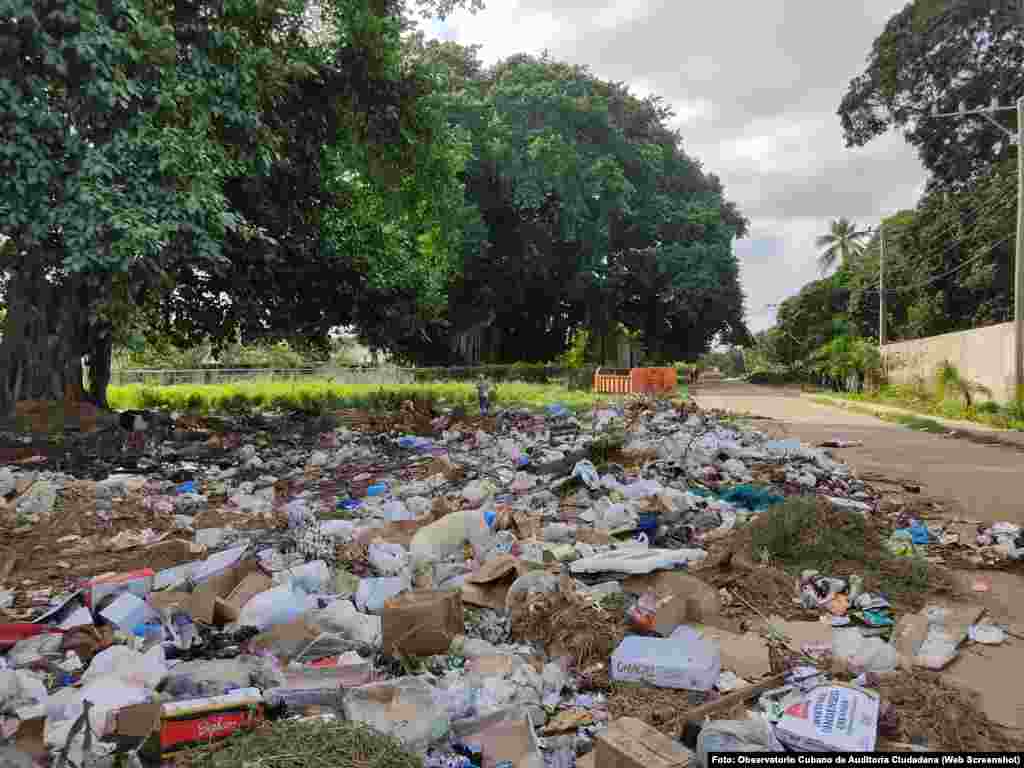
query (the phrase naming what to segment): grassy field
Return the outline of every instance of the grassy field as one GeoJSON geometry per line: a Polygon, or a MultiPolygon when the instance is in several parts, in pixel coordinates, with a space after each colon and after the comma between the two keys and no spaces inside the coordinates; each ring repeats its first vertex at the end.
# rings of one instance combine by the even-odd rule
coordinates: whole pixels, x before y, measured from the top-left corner
{"type": "MultiPolygon", "coordinates": [[[[298,409],[312,411],[344,408],[393,409],[409,398],[429,398],[441,404],[476,406],[477,392],[474,384],[457,382],[403,385],[342,384],[313,380],[289,382],[268,380],[253,380],[227,384],[154,386],[140,385],[113,386],[108,389],[108,399],[113,409],[154,408],[194,412],[239,411],[259,408],[298,409]]],[[[513,405],[537,408],[560,403],[570,410],[579,411],[603,402],[613,402],[621,398],[584,391],[573,391],[556,384],[545,385],[510,382],[496,385],[492,401],[497,405],[513,405]]],[[[678,396],[685,397],[685,388],[680,388],[678,396]]]]}

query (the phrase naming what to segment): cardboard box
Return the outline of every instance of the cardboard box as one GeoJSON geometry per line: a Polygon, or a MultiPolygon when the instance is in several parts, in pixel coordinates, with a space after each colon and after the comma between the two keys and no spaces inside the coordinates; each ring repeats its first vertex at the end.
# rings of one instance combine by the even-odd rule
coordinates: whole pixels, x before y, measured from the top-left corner
{"type": "Polygon", "coordinates": [[[659,687],[683,690],[707,691],[717,684],[720,675],[721,663],[720,655],[713,643],[702,638],[692,628],[684,627],[679,630],[685,634],[668,639],[637,636],[626,636],[611,657],[611,677],[614,681],[644,683],[659,687]]]}
{"type": "Polygon", "coordinates": [[[231,602],[229,598],[250,574],[263,574],[256,558],[248,558],[210,576],[195,588],[191,595],[186,609],[195,621],[210,624],[222,625],[234,621],[238,618],[238,613],[235,609],[235,602],[231,602]]]}
{"type": "Polygon", "coordinates": [[[607,731],[597,735],[595,749],[595,768],[683,768],[696,760],[694,754],[684,746],[668,738],[647,724],[634,718],[625,717],[612,721],[607,731]]]}
{"type": "Polygon", "coordinates": [[[514,581],[526,571],[520,560],[510,555],[501,555],[486,563],[477,572],[467,576],[461,590],[464,603],[504,612],[506,608],[506,600],[509,589],[514,581]]]}
{"type": "Polygon", "coordinates": [[[222,739],[237,731],[254,727],[265,718],[264,701],[258,689],[248,688],[222,696],[160,704],[142,704],[124,708],[118,711],[115,718],[115,738],[128,740],[137,739],[147,740],[143,750],[147,755],[166,755],[192,746],[222,739]]]}
{"type": "Polygon", "coordinates": [[[155,577],[155,573],[152,569],[146,568],[131,572],[98,577],[88,581],[86,585],[85,596],[87,606],[91,608],[95,607],[108,595],[128,592],[144,600],[146,599],[152,590],[155,577]]]}
{"type": "Polygon", "coordinates": [[[454,638],[465,633],[463,602],[459,592],[447,591],[425,590],[408,592],[385,601],[381,615],[383,648],[386,654],[396,655],[400,653],[416,656],[426,656],[447,653],[454,638]]]}
{"type": "Polygon", "coordinates": [[[473,721],[462,721],[453,725],[453,735],[462,742],[480,745],[482,753],[482,768],[494,768],[502,762],[510,762],[514,768],[543,768],[545,762],[540,752],[533,723],[528,712],[512,709],[501,711],[473,721]]]}
{"type": "Polygon", "coordinates": [[[250,572],[225,598],[215,598],[215,621],[226,623],[231,623],[237,621],[241,613],[241,609],[256,595],[273,588],[273,580],[263,572],[250,572]]]}

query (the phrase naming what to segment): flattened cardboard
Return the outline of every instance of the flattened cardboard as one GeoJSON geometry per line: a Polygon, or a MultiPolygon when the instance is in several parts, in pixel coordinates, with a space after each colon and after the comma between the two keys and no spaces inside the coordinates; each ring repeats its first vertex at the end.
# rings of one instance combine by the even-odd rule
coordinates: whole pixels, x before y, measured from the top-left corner
{"type": "Polygon", "coordinates": [[[216,623],[225,624],[237,621],[245,604],[258,594],[273,588],[273,580],[262,572],[251,572],[224,598],[215,598],[215,611],[214,618],[216,623]]]}
{"type": "Polygon", "coordinates": [[[145,739],[155,730],[160,729],[162,706],[158,703],[147,703],[128,706],[117,711],[116,716],[115,735],[122,738],[133,739],[145,739]]]}
{"type": "Polygon", "coordinates": [[[40,765],[50,755],[45,743],[45,717],[35,717],[20,722],[17,731],[14,736],[14,747],[34,758],[40,765]]]}
{"type": "Polygon", "coordinates": [[[610,544],[612,539],[611,534],[607,531],[600,530],[579,526],[577,529],[577,542],[587,544],[591,546],[606,546],[610,544]]]}
{"type": "Polygon", "coordinates": [[[189,592],[178,591],[151,592],[147,600],[155,610],[160,611],[177,607],[188,609],[192,596],[189,592]]]}
{"type": "Polygon", "coordinates": [[[899,656],[900,665],[904,670],[909,671],[913,668],[914,658],[924,642],[928,633],[928,621],[926,615],[916,614],[907,614],[900,617],[895,626],[893,632],[892,640],[899,656]]]}
{"type": "Polygon", "coordinates": [[[454,591],[418,590],[405,593],[385,601],[381,615],[383,651],[394,656],[400,653],[416,656],[427,656],[446,653],[455,637],[464,633],[465,629],[463,605],[460,593],[454,591]]]}
{"type": "Polygon", "coordinates": [[[497,677],[506,677],[512,673],[514,661],[512,656],[508,654],[492,654],[468,659],[466,666],[468,671],[486,678],[497,677]]]}
{"type": "Polygon", "coordinates": [[[514,581],[526,571],[520,560],[510,555],[502,555],[484,564],[476,573],[468,575],[462,588],[462,599],[465,603],[504,612],[508,591],[514,581]]]}
{"type": "Polygon", "coordinates": [[[732,672],[744,679],[755,680],[771,672],[768,649],[762,637],[754,633],[737,634],[713,627],[695,626],[704,638],[717,643],[721,657],[721,668],[732,672]]]}
{"type": "Polygon", "coordinates": [[[280,658],[287,664],[295,656],[299,654],[311,643],[319,637],[321,633],[320,629],[309,622],[305,618],[301,618],[296,621],[285,624],[276,625],[254,637],[250,642],[250,646],[253,650],[269,652],[280,658]]]}
{"type": "Polygon", "coordinates": [[[385,543],[400,545],[408,549],[415,534],[419,529],[433,522],[431,515],[425,515],[414,520],[409,520],[388,522],[384,526],[372,529],[367,539],[367,543],[379,540],[385,543]]]}
{"type": "Polygon", "coordinates": [[[670,739],[639,719],[625,717],[612,721],[607,731],[596,736],[595,757],[595,768],[683,768],[696,760],[694,754],[681,744],[670,739]]]}

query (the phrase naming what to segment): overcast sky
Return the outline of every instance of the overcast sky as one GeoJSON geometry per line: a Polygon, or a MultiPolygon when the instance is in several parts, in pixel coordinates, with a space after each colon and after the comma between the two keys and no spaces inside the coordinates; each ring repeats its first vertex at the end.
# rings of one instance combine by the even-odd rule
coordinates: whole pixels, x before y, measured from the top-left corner
{"type": "Polygon", "coordinates": [[[554,58],[588,66],[601,78],[629,83],[634,94],[659,94],[675,109],[686,152],[722,178],[727,194],[751,221],[751,235],[736,243],[751,330],[761,330],[773,324],[773,311],[765,307],[796,293],[803,284],[816,278],[814,237],[826,230],[829,219],[847,215],[861,225],[876,225],[881,217],[915,204],[925,177],[914,150],[897,135],[883,136],[862,150],[845,150],[836,110],[850,80],[862,71],[874,37],[906,0],[720,0],[700,3],[677,0],[486,0],[486,9],[475,15],[463,12],[426,28],[427,35],[483,46],[480,55],[486,64],[519,52],[538,54],[547,48],[554,58]]]}

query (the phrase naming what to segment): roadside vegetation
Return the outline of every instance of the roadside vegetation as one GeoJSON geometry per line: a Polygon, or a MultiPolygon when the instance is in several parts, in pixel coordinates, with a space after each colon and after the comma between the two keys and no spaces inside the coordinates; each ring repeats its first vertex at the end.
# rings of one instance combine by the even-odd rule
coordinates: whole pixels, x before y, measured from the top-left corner
{"type": "Polygon", "coordinates": [[[842,397],[853,402],[874,403],[907,409],[924,415],[956,420],[968,421],[998,428],[1024,431],[1024,403],[1001,404],[988,399],[978,400],[991,394],[986,388],[964,377],[956,367],[946,361],[937,368],[930,383],[920,379],[909,385],[888,384],[880,387],[876,390],[857,393],[844,393],[842,397]]]}
{"type": "MultiPolygon", "coordinates": [[[[408,399],[428,400],[448,406],[477,407],[477,391],[471,382],[445,382],[405,385],[339,384],[324,380],[286,381],[260,379],[227,384],[209,385],[176,385],[159,387],[140,385],[113,386],[108,389],[108,401],[117,409],[150,408],[202,413],[270,409],[316,411],[349,408],[373,410],[395,408],[408,399]]],[[[531,384],[520,382],[506,382],[495,385],[492,401],[494,405],[539,408],[558,403],[573,411],[580,411],[604,402],[610,403],[622,399],[616,396],[569,389],[557,384],[531,384]]]]}

